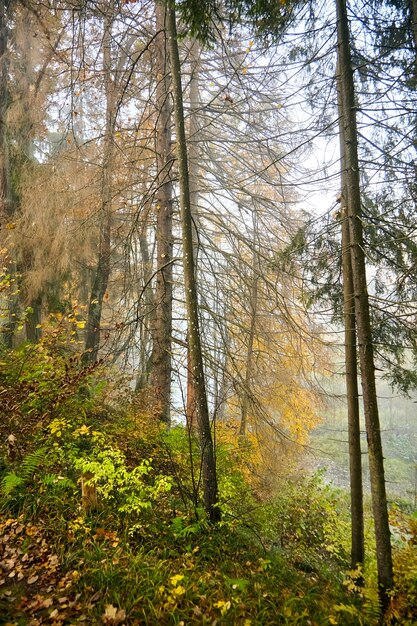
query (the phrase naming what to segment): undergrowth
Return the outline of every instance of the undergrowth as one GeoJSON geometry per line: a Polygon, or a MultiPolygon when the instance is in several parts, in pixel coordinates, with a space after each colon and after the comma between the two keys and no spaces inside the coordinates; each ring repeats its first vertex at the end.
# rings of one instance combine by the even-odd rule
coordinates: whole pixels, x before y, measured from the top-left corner
{"type": "MultiPolygon", "coordinates": [[[[102,366],[82,370],[78,357],[57,348],[58,333],[35,346],[22,346],[17,352],[3,352],[0,396],[4,415],[9,415],[1,427],[1,541],[0,613],[9,624],[240,624],[244,626],[269,624],[377,624],[378,616],[375,587],[375,565],[371,557],[363,574],[368,585],[359,594],[355,588],[355,573],[348,573],[349,532],[347,496],[324,485],[320,476],[287,475],[266,498],[259,488],[260,469],[254,472],[255,442],[244,449],[219,432],[217,448],[222,522],[215,527],[209,525],[201,506],[198,444],[180,424],[168,431],[154,420],[150,397],[132,394],[121,379],[103,386],[102,381],[116,376],[102,366]],[[98,499],[89,503],[81,498],[81,478],[98,499]]],[[[398,511],[392,514],[392,525],[399,530],[396,551],[396,585],[390,619],[405,624],[415,624],[417,583],[416,526],[408,514],[398,511]]],[[[368,553],[372,555],[372,527],[367,524],[368,553]]]]}

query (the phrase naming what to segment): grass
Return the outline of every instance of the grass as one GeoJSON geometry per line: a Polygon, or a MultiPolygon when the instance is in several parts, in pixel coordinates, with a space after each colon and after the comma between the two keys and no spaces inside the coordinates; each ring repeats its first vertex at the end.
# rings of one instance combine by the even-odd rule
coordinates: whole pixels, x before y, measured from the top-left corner
{"type": "Polygon", "coordinates": [[[316,573],[300,572],[278,552],[266,552],[252,542],[237,529],[222,527],[198,533],[186,538],[175,538],[170,531],[149,534],[146,538],[124,536],[113,529],[85,525],[74,535],[69,526],[64,533],[64,524],[58,532],[46,524],[32,528],[23,550],[22,533],[10,536],[17,552],[29,552],[38,545],[48,546],[44,556],[21,582],[7,584],[1,588],[3,618],[13,624],[30,624],[29,617],[49,624],[53,615],[59,624],[83,623],[87,624],[118,623],[104,618],[108,607],[121,612],[124,624],[239,624],[246,625],[295,624],[318,625],[335,623],[346,624],[373,623],[361,616],[359,600],[346,592],[336,580],[316,573]],[[51,599],[51,604],[33,611],[29,605],[36,598],[51,599]],[[47,558],[58,555],[59,567],[48,575],[47,558]],[[37,573],[40,578],[32,589],[27,581],[37,573]],[[341,608],[349,606],[352,614],[343,612],[341,608]]]}

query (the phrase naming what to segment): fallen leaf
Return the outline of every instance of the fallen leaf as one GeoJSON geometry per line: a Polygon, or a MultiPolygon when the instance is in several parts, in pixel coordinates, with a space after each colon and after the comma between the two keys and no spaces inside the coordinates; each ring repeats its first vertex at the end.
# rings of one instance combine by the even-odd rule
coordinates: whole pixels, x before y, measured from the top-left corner
{"type": "Polygon", "coordinates": [[[34,583],[38,580],[39,576],[35,575],[32,576],[27,579],[27,583],[29,584],[33,584],[34,583]]]}
{"type": "Polygon", "coordinates": [[[92,597],[90,598],[89,603],[93,603],[100,599],[102,595],[103,595],[101,591],[97,591],[99,592],[94,593],[92,597]]]}
{"type": "Polygon", "coordinates": [[[126,617],[126,613],[124,609],[118,609],[110,604],[111,605],[106,605],[105,609],[105,613],[103,614],[102,619],[105,624],[112,624],[116,625],[124,621],[126,617]]]}

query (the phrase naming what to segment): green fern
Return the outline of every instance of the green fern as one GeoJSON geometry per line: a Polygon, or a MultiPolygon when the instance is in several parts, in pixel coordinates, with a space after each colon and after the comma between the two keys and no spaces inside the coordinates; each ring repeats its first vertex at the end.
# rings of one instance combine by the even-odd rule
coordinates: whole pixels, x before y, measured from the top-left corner
{"type": "Polygon", "coordinates": [[[9,496],[17,487],[21,486],[24,482],[23,477],[19,476],[12,471],[4,476],[1,482],[1,491],[5,496],[9,496]]]}
{"type": "Polygon", "coordinates": [[[60,490],[64,490],[68,488],[75,488],[75,484],[71,479],[67,478],[61,477],[55,474],[47,474],[41,478],[41,483],[48,488],[52,488],[60,490]]]}
{"type": "Polygon", "coordinates": [[[40,448],[31,454],[25,457],[22,462],[20,470],[20,475],[24,481],[28,480],[39,466],[45,458],[46,452],[45,448],[40,448]]]}
{"type": "Polygon", "coordinates": [[[12,494],[14,490],[23,485],[28,481],[44,459],[45,455],[45,448],[40,448],[24,458],[21,464],[19,474],[17,474],[13,471],[6,474],[3,478],[0,484],[0,489],[3,495],[8,496],[12,494]]]}

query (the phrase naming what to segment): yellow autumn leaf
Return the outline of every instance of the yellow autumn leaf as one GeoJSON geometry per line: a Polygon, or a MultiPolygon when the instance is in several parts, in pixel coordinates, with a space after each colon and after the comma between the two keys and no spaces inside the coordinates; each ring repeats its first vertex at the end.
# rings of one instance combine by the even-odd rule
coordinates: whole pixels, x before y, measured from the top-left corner
{"type": "Polygon", "coordinates": [[[83,329],[85,328],[86,324],[86,322],[84,321],[78,321],[77,324],[76,324],[78,328],[83,329]]]}
{"type": "Polygon", "coordinates": [[[179,582],[184,579],[184,575],[180,575],[178,574],[171,577],[170,580],[171,585],[176,586],[178,583],[179,582]]]}
{"type": "Polygon", "coordinates": [[[172,593],[178,596],[182,595],[186,593],[186,589],[181,585],[177,585],[172,591],[172,593]]]}
{"type": "Polygon", "coordinates": [[[230,601],[226,601],[220,600],[218,602],[214,603],[214,607],[219,609],[221,613],[221,615],[223,615],[229,610],[231,606],[231,602],[230,601]]]}

